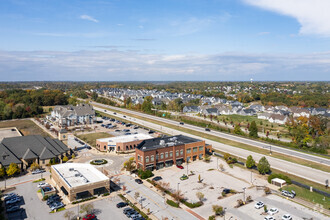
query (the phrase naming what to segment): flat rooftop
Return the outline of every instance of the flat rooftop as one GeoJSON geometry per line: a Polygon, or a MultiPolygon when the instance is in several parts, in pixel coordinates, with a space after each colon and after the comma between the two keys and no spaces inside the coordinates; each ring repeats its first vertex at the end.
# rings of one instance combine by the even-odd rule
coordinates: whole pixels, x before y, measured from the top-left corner
{"type": "Polygon", "coordinates": [[[138,149],[142,151],[147,151],[156,149],[163,148],[171,146],[178,146],[180,145],[193,143],[197,142],[201,142],[202,140],[182,135],[175,135],[177,136],[163,137],[156,138],[145,140],[138,145],[137,148],[138,149]]]}
{"type": "Polygon", "coordinates": [[[21,134],[16,127],[9,127],[7,128],[0,128],[0,140],[1,142],[4,138],[13,137],[22,136],[21,134]]]}
{"type": "Polygon", "coordinates": [[[109,180],[110,179],[93,166],[91,164],[79,163],[66,163],[62,164],[59,164],[51,166],[67,184],[70,188],[81,186],[93,183],[109,180]]]}
{"type": "Polygon", "coordinates": [[[97,141],[104,142],[108,142],[108,144],[111,144],[116,145],[116,143],[122,143],[136,141],[150,139],[154,138],[154,137],[147,134],[139,133],[138,134],[126,135],[125,135],[114,137],[107,138],[97,139],[97,141]]]}

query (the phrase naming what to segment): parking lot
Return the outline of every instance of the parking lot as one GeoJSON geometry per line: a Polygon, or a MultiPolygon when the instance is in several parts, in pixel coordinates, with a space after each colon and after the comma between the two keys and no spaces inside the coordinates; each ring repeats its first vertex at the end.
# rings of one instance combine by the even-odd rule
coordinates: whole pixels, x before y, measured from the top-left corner
{"type": "MultiPolygon", "coordinates": [[[[20,206],[21,210],[13,213],[8,213],[8,220],[15,220],[28,219],[43,220],[48,219],[53,220],[64,219],[64,215],[67,210],[71,211],[76,215],[78,215],[78,206],[73,207],[56,213],[50,213],[50,209],[46,203],[46,201],[42,201],[38,198],[37,194],[38,186],[37,188],[38,183],[29,182],[17,185],[15,190],[10,192],[18,194],[21,198],[21,202],[17,203],[20,206]]],[[[121,209],[116,208],[116,204],[123,201],[119,197],[115,196],[116,197],[110,197],[99,200],[97,200],[90,202],[94,205],[94,209],[97,219],[102,219],[106,220],[111,218],[112,219],[117,219],[121,220],[128,219],[123,213],[121,209]]],[[[80,217],[85,214],[80,213],[80,217]]]]}
{"type": "Polygon", "coordinates": [[[205,218],[213,214],[212,205],[219,205],[227,209],[226,215],[235,219],[263,219],[266,215],[261,215],[264,209],[255,209],[254,206],[257,201],[262,201],[267,205],[268,209],[274,207],[279,209],[279,213],[275,214],[275,219],[281,219],[284,214],[288,213],[292,215],[294,219],[300,219],[304,217],[309,218],[314,217],[314,219],[326,219],[326,217],[316,212],[314,212],[298,204],[276,195],[272,195],[266,196],[262,187],[257,189],[255,186],[270,186],[263,176],[235,166],[231,169],[223,160],[212,157],[211,162],[207,163],[203,161],[196,161],[189,164],[187,173],[187,163],[183,164],[184,169],[180,169],[175,166],[154,171],[155,176],[161,176],[163,182],[168,182],[172,191],[180,190],[189,202],[198,202],[196,192],[201,192],[205,195],[204,203],[201,207],[195,208],[194,211],[205,218]],[[237,200],[247,198],[248,195],[252,197],[253,202],[239,208],[234,208],[237,204],[237,200]],[[236,194],[230,194],[223,198],[221,194],[224,189],[236,190],[236,194]],[[179,180],[183,174],[191,174],[191,170],[195,175],[190,175],[188,180],[179,180]],[[222,171],[216,169],[219,164],[223,164],[224,170],[222,171]],[[199,175],[201,176],[201,184],[198,180],[199,175]]]}
{"type": "Polygon", "coordinates": [[[253,207],[257,201],[261,201],[267,206],[268,210],[272,208],[276,208],[280,211],[272,216],[276,219],[282,219],[283,214],[290,214],[293,219],[312,219],[316,220],[327,219],[327,217],[320,214],[309,209],[304,207],[284,198],[275,195],[271,195],[267,196],[255,197],[255,201],[251,203],[236,209],[232,208],[228,209],[227,212],[232,214],[241,219],[253,220],[256,219],[262,219],[268,215],[263,215],[264,208],[257,209],[253,207]]]}

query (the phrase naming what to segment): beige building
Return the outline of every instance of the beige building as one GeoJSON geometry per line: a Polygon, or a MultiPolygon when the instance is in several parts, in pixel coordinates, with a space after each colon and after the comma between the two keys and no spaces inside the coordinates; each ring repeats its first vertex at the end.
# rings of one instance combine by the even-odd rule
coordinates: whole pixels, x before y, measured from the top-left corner
{"type": "Polygon", "coordinates": [[[136,147],[144,140],[150,139],[154,137],[151,136],[146,134],[141,133],[137,133],[139,134],[126,135],[114,137],[98,139],[96,140],[96,144],[97,148],[101,151],[113,151],[117,152],[130,151],[134,152],[136,147]]]}
{"type": "Polygon", "coordinates": [[[97,169],[93,166],[89,164],[79,163],[65,163],[51,166],[52,180],[54,185],[58,191],[64,194],[67,199],[71,202],[80,199],[102,194],[110,191],[110,179],[97,169]]]}

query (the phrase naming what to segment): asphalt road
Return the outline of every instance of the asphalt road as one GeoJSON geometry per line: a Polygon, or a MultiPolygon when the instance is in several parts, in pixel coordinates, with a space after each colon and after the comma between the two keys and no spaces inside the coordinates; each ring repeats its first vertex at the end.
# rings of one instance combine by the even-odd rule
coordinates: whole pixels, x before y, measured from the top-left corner
{"type": "Polygon", "coordinates": [[[235,141],[241,143],[246,144],[260,148],[265,149],[270,149],[271,145],[271,151],[281,153],[287,155],[293,156],[299,158],[318,163],[326,164],[326,165],[330,166],[330,159],[328,159],[314,155],[309,154],[277,146],[241,137],[217,131],[213,131],[209,132],[204,129],[197,126],[187,124],[181,125],[176,121],[146,114],[138,112],[106,105],[98,103],[93,102],[92,101],[93,105],[98,105],[102,107],[111,108],[116,110],[133,114],[140,116],[145,117],[162,122],[178,126],[178,125],[196,131],[207,134],[211,134],[218,137],[227,139],[235,141]]]}
{"type": "MultiPolygon", "coordinates": [[[[324,185],[326,180],[330,178],[329,173],[283,160],[272,157],[266,156],[267,159],[273,168],[301,177],[320,184],[324,185]]],[[[208,139],[204,139],[207,143],[212,145],[216,149],[227,152],[235,156],[245,158],[249,155],[252,155],[257,162],[264,155],[235,147],[217,142],[208,139]]],[[[169,128],[153,123],[142,120],[128,116],[126,116],[125,120],[129,120],[131,121],[153,129],[158,130],[172,135],[176,135],[180,134],[196,138],[201,140],[201,137],[193,135],[177,130],[169,128]]],[[[178,122],[153,116],[147,115],[142,113],[131,111],[126,109],[118,108],[97,103],[98,107],[93,106],[97,110],[104,112],[105,108],[104,110],[102,107],[113,109],[137,115],[172,124],[178,125],[178,122]]],[[[319,157],[290,150],[278,147],[274,148],[272,146],[272,151],[283,150],[288,151],[287,155],[296,156],[295,154],[299,154],[299,157],[303,158],[307,160],[312,160],[319,163],[322,161],[322,163],[329,165],[330,163],[328,159],[324,159],[319,157]]],[[[205,132],[205,130],[195,126],[187,125],[183,125],[184,127],[192,129],[201,132],[206,133],[210,133],[216,136],[223,133],[217,132],[205,132]]],[[[122,114],[117,113],[115,116],[119,117],[124,119],[122,114]]],[[[112,111],[111,113],[108,109],[106,113],[110,115],[114,115],[112,111]]],[[[262,143],[256,141],[252,141],[254,142],[262,144],[262,143]]]]}

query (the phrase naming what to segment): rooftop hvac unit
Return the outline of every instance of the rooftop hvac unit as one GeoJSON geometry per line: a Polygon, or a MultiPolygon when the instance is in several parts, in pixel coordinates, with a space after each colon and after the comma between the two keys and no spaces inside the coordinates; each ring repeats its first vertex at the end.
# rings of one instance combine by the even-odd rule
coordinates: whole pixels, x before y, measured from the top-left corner
{"type": "Polygon", "coordinates": [[[161,146],[165,146],[165,140],[160,140],[160,144],[161,146]]]}
{"type": "Polygon", "coordinates": [[[80,175],[81,174],[77,173],[76,172],[75,177],[79,177],[80,175]]]}
{"type": "Polygon", "coordinates": [[[74,168],[69,168],[69,171],[74,171],[74,168]]]}

